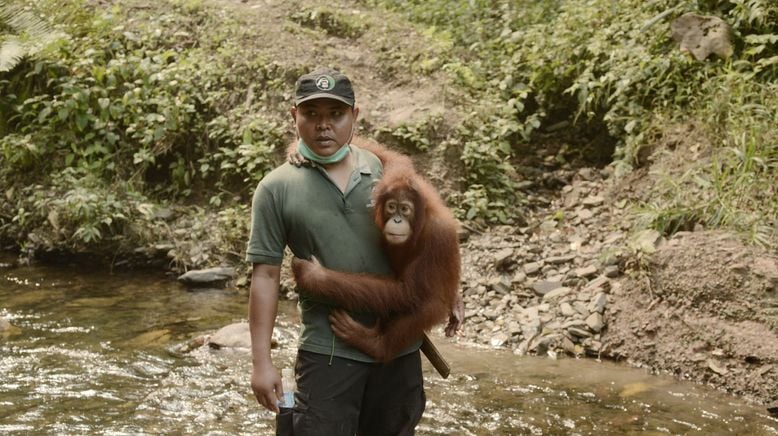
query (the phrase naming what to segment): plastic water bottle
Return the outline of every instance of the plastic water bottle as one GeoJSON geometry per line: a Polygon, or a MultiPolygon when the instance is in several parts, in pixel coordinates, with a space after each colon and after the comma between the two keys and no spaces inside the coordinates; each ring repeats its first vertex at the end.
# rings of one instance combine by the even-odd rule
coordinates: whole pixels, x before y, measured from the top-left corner
{"type": "Polygon", "coordinates": [[[283,396],[283,400],[279,402],[279,408],[290,408],[294,407],[294,393],[296,389],[296,383],[294,375],[294,370],[291,368],[282,368],[282,386],[284,394],[283,396]]]}

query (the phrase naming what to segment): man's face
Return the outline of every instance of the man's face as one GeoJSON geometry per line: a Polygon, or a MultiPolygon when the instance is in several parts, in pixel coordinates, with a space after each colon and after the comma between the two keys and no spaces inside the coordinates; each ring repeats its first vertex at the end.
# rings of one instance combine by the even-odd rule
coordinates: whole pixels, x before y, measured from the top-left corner
{"type": "Polygon", "coordinates": [[[353,108],[337,100],[324,98],[304,102],[292,109],[292,115],[295,120],[299,135],[313,152],[322,156],[328,156],[334,153],[350,139],[352,128],[358,114],[358,108],[353,108]]]}

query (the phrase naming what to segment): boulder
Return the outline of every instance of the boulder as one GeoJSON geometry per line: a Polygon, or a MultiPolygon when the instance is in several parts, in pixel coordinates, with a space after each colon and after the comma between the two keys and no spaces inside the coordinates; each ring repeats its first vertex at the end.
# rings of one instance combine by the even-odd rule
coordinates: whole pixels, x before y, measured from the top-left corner
{"type": "Polygon", "coordinates": [[[730,27],[726,22],[716,16],[705,16],[692,13],[687,13],[671,22],[672,39],[680,43],[680,51],[690,53],[697,61],[703,61],[712,53],[723,59],[729,58],[733,53],[733,46],[730,40],[730,27]]]}
{"type": "Polygon", "coordinates": [[[209,346],[216,349],[227,348],[251,348],[251,339],[249,329],[249,324],[246,322],[240,322],[225,326],[212,335],[209,340],[209,346]]]}
{"type": "Polygon", "coordinates": [[[12,324],[6,319],[0,317],[0,338],[7,338],[11,336],[17,335],[21,333],[20,329],[12,324]]]}
{"type": "Polygon", "coordinates": [[[235,279],[237,273],[235,269],[230,267],[216,267],[200,270],[194,270],[186,272],[178,277],[178,281],[190,287],[206,287],[223,286],[229,281],[235,279]]]}

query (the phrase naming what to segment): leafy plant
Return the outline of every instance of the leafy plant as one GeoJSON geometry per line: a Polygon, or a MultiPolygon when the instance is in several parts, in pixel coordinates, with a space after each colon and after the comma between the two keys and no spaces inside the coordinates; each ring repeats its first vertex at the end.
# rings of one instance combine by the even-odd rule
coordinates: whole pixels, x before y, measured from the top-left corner
{"type": "Polygon", "coordinates": [[[406,148],[415,152],[426,152],[433,146],[440,141],[439,132],[442,121],[442,115],[436,114],[412,124],[404,123],[394,128],[379,128],[375,134],[380,138],[388,138],[389,141],[398,142],[406,148]]]}
{"type": "Polygon", "coordinates": [[[361,36],[368,26],[365,22],[348,16],[346,12],[325,7],[316,7],[318,8],[306,9],[293,13],[290,17],[290,20],[306,27],[323,30],[327,34],[344,38],[355,39],[361,36]]]}

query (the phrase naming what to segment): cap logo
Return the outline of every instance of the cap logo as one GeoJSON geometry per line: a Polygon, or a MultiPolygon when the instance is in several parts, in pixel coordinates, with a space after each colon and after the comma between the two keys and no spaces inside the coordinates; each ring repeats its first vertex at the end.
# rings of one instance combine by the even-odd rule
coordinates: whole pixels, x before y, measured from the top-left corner
{"type": "Polygon", "coordinates": [[[321,75],[315,79],[315,84],[318,89],[324,91],[328,91],[333,89],[335,84],[335,79],[328,75],[321,75]]]}

